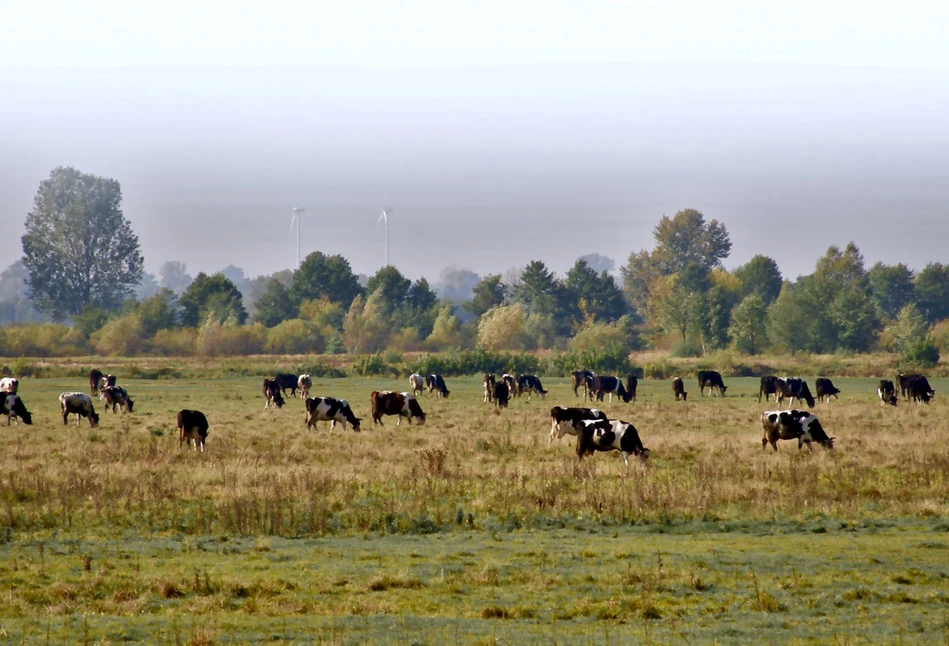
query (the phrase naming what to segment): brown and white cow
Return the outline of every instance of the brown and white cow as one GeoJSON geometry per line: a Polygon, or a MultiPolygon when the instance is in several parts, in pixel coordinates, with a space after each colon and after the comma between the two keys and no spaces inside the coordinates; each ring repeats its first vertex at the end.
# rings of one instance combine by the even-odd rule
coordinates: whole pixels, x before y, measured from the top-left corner
{"type": "Polygon", "coordinates": [[[419,425],[425,424],[426,416],[414,395],[407,392],[373,391],[371,395],[371,406],[373,422],[383,425],[382,417],[388,415],[397,415],[397,425],[399,425],[402,417],[406,417],[410,425],[414,419],[419,425]]]}
{"type": "Polygon", "coordinates": [[[765,411],[761,416],[764,433],[762,440],[763,450],[770,443],[776,453],[778,440],[798,440],[799,451],[805,443],[812,452],[811,442],[816,442],[827,449],[833,449],[834,437],[829,437],[814,414],[807,411],[793,410],[779,411],[765,411]]]}
{"type": "Polygon", "coordinates": [[[687,392],[685,391],[684,384],[683,380],[679,377],[675,377],[672,382],[672,386],[676,401],[680,401],[680,396],[682,401],[687,401],[687,392]]]}
{"type": "Polygon", "coordinates": [[[638,456],[641,462],[646,462],[650,454],[649,450],[644,447],[637,431],[633,425],[621,420],[604,420],[581,420],[574,423],[574,427],[577,432],[577,454],[580,459],[597,451],[621,451],[624,463],[628,468],[628,455],[638,456]]]}
{"type": "Polygon", "coordinates": [[[494,392],[496,381],[494,374],[485,374],[483,379],[484,393],[483,403],[492,402],[494,401],[494,392]]]}
{"type": "Polygon", "coordinates": [[[584,391],[584,402],[589,397],[593,387],[593,383],[596,376],[594,372],[589,370],[579,370],[571,372],[571,383],[575,397],[579,397],[578,390],[582,387],[584,391]]]}
{"type": "Polygon", "coordinates": [[[603,411],[596,409],[577,407],[566,407],[554,406],[551,410],[550,414],[551,418],[551,429],[548,444],[549,449],[554,438],[559,440],[566,434],[573,435],[577,435],[577,431],[573,423],[583,420],[606,420],[607,416],[603,411]]]}
{"type": "Polygon", "coordinates": [[[300,399],[301,398],[305,399],[309,397],[309,393],[312,386],[312,381],[311,376],[308,372],[303,374],[299,375],[297,384],[298,386],[300,399]]]}
{"type": "Polygon", "coordinates": [[[421,374],[413,373],[409,378],[411,392],[415,396],[420,396],[424,390],[425,386],[425,379],[421,374]]]}
{"type": "Polygon", "coordinates": [[[26,408],[22,398],[18,394],[10,393],[0,393],[0,415],[6,415],[8,420],[8,427],[13,421],[16,425],[20,424],[18,420],[22,420],[26,425],[32,425],[32,416],[26,408]]]}
{"type": "Polygon", "coordinates": [[[188,449],[193,445],[196,452],[200,449],[203,453],[205,449],[205,442],[208,435],[209,424],[205,415],[201,411],[184,409],[177,414],[177,427],[179,431],[179,450],[187,441],[188,449]]]}
{"type": "MultiPolygon", "coordinates": [[[[276,380],[264,378],[262,390],[265,398],[265,409],[269,408],[271,404],[278,408],[281,408],[285,402],[282,395],[280,386],[276,380]]],[[[294,389],[296,386],[296,382],[294,382],[294,389]]]]}
{"type": "Polygon", "coordinates": [[[307,429],[315,427],[318,421],[331,421],[330,432],[334,430],[336,423],[340,421],[345,431],[347,423],[351,424],[354,432],[360,432],[360,420],[356,417],[347,401],[329,397],[323,398],[307,398],[306,403],[307,414],[306,419],[307,429]]]}
{"type": "Polygon", "coordinates": [[[59,397],[64,425],[68,424],[68,418],[70,414],[77,414],[77,427],[82,417],[86,417],[91,427],[96,427],[99,422],[99,415],[95,412],[91,396],[84,393],[74,392],[64,392],[59,397]]]}

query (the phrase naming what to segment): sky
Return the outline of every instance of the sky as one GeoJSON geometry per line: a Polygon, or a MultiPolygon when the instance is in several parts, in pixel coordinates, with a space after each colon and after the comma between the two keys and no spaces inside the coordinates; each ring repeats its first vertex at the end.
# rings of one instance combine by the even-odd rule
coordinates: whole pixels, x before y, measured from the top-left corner
{"type": "Polygon", "coordinates": [[[733,269],[760,252],[775,259],[788,279],[810,272],[829,245],[856,241],[868,262],[905,263],[916,269],[949,259],[949,7],[934,3],[804,2],[789,3],[723,2],[215,2],[0,3],[0,224],[0,266],[18,259],[24,222],[39,183],[61,164],[120,181],[124,211],[140,239],[147,270],[156,273],[164,260],[183,260],[192,274],[237,264],[249,277],[295,266],[296,243],[289,227],[293,205],[304,207],[300,247],[345,255],[357,273],[373,274],[383,263],[385,232],[377,221],[383,202],[391,210],[389,260],[408,276],[435,279],[446,265],[499,274],[536,258],[563,274],[580,255],[597,252],[623,263],[631,252],[653,248],[652,230],[661,217],[691,207],[726,224],[734,246],[726,266],[733,269]]]}

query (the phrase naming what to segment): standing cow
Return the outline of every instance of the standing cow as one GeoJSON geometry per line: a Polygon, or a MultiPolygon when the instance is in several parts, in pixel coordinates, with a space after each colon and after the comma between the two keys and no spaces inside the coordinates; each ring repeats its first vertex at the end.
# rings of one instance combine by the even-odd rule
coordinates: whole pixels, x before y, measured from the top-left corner
{"type": "Polygon", "coordinates": [[[835,387],[832,381],[828,378],[818,377],[815,383],[817,401],[822,403],[826,397],[827,404],[829,404],[831,396],[839,400],[838,396],[841,391],[835,387]]]}
{"type": "Polygon", "coordinates": [[[276,383],[281,393],[284,397],[288,396],[286,390],[290,390],[289,397],[296,397],[299,379],[298,375],[286,373],[277,373],[272,381],[276,383]]]}
{"type": "Polygon", "coordinates": [[[89,383],[92,396],[98,396],[99,392],[99,386],[100,382],[104,376],[102,372],[94,368],[90,370],[89,377],[89,383]]]}
{"type": "Polygon", "coordinates": [[[409,378],[411,392],[415,396],[420,396],[424,390],[425,386],[425,379],[421,374],[413,373],[409,378]]]}
{"type": "Polygon", "coordinates": [[[116,409],[131,413],[133,409],[134,402],[130,397],[125,389],[121,387],[116,386],[107,388],[102,391],[105,403],[105,410],[111,409],[113,413],[116,413],[116,409]]]}
{"type": "Polygon", "coordinates": [[[709,396],[711,396],[713,390],[717,389],[721,396],[725,397],[725,392],[727,388],[724,384],[720,372],[708,370],[698,371],[698,380],[701,396],[704,396],[704,391],[706,387],[709,389],[709,396]]]}
{"type": "Polygon", "coordinates": [[[382,416],[393,415],[397,416],[397,425],[399,425],[402,417],[406,417],[410,425],[413,419],[421,426],[425,423],[426,417],[415,396],[407,392],[373,391],[371,395],[371,407],[373,422],[383,425],[382,416]]]}
{"type": "Polygon", "coordinates": [[[762,440],[762,448],[766,449],[769,443],[777,453],[777,440],[798,440],[799,451],[805,443],[812,452],[811,442],[816,442],[827,449],[833,449],[834,437],[828,437],[816,416],[808,411],[793,410],[767,411],[761,415],[764,433],[762,440]]]}
{"type": "Polygon", "coordinates": [[[300,398],[305,399],[309,397],[310,390],[312,387],[312,381],[310,373],[305,373],[298,376],[298,385],[300,398]]]}
{"type": "Polygon", "coordinates": [[[494,385],[493,396],[493,400],[497,408],[498,412],[500,412],[501,408],[507,408],[509,404],[510,392],[509,387],[505,380],[497,383],[494,385]]]}
{"type": "Polygon", "coordinates": [[[575,397],[579,397],[578,390],[582,387],[584,391],[584,401],[586,401],[593,388],[593,382],[596,375],[593,371],[587,370],[579,370],[571,372],[571,381],[573,390],[575,397]]]}
{"type": "Polygon", "coordinates": [[[447,398],[450,393],[442,376],[438,374],[431,374],[427,376],[426,380],[429,396],[434,392],[438,398],[447,398]]]}
{"type": "Polygon", "coordinates": [[[566,408],[558,406],[554,406],[551,410],[551,429],[548,444],[549,449],[554,438],[560,439],[566,434],[577,435],[577,431],[575,427],[575,423],[583,420],[606,420],[607,416],[602,410],[577,407],[570,407],[566,408]]]}
{"type": "Polygon", "coordinates": [[[265,409],[266,409],[273,405],[278,408],[281,408],[285,402],[281,393],[281,389],[277,381],[264,378],[262,390],[265,397],[265,409]]]}
{"type": "Polygon", "coordinates": [[[894,383],[890,380],[880,380],[877,391],[879,397],[881,401],[881,405],[884,406],[888,404],[893,406],[897,406],[898,400],[894,383]]]}
{"type": "Polygon", "coordinates": [[[483,379],[484,393],[483,403],[494,402],[494,394],[496,379],[493,374],[485,374],[483,379]]]}
{"type": "Polygon", "coordinates": [[[90,396],[84,393],[74,392],[64,392],[59,397],[64,425],[68,424],[68,418],[70,414],[77,414],[77,427],[82,417],[86,417],[89,421],[90,427],[96,427],[100,420],[99,415],[95,412],[92,400],[90,396]]]}
{"type": "Polygon", "coordinates": [[[193,443],[195,451],[205,452],[205,442],[208,435],[209,424],[205,415],[201,411],[184,409],[177,414],[177,427],[179,431],[179,451],[183,444],[187,443],[189,451],[193,443]]]}

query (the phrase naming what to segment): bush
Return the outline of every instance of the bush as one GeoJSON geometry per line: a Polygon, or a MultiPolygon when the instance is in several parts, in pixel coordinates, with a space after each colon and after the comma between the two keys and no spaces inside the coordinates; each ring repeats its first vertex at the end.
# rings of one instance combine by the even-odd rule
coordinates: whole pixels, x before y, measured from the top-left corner
{"type": "Polygon", "coordinates": [[[567,377],[573,370],[584,369],[591,370],[596,373],[605,375],[609,374],[626,375],[632,373],[642,377],[643,370],[633,367],[628,358],[628,350],[624,347],[614,345],[605,349],[593,349],[585,351],[565,353],[549,357],[545,363],[544,370],[545,376],[560,377],[567,377]]]}
{"type": "Polygon", "coordinates": [[[323,352],[325,348],[325,341],[317,326],[307,320],[295,319],[289,319],[267,330],[266,335],[265,351],[272,354],[318,354],[323,352]]]}
{"type": "Polygon", "coordinates": [[[198,330],[194,328],[183,328],[178,330],[166,329],[157,331],[150,343],[152,353],[164,356],[172,356],[181,357],[194,355],[198,330]]]}
{"type": "Polygon", "coordinates": [[[671,356],[679,358],[688,357],[700,357],[704,354],[702,346],[696,339],[685,339],[674,344],[670,352],[671,356]]]}
{"type": "Polygon", "coordinates": [[[58,323],[43,323],[0,327],[0,348],[3,354],[9,356],[53,357],[76,356],[90,353],[90,347],[80,331],[58,323]]]}
{"type": "Polygon", "coordinates": [[[914,342],[904,346],[901,356],[899,366],[901,370],[926,369],[932,369],[937,365],[940,357],[940,353],[932,336],[927,334],[927,336],[914,342]]]}
{"type": "Polygon", "coordinates": [[[130,313],[112,320],[91,334],[90,342],[98,354],[104,356],[135,356],[141,353],[146,347],[142,318],[136,313],[130,313]]]}
{"type": "Polygon", "coordinates": [[[210,316],[207,321],[198,331],[195,347],[197,355],[208,357],[225,356],[236,356],[252,354],[260,354],[263,350],[266,340],[266,329],[262,324],[242,325],[223,324],[210,316]]]}

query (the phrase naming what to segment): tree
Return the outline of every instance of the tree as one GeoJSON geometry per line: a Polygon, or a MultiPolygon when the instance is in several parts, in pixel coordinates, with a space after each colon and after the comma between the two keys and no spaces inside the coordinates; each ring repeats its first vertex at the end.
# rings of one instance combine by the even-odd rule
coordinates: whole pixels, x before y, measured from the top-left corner
{"type": "Polygon", "coordinates": [[[42,320],[42,315],[36,311],[27,295],[28,290],[27,281],[30,274],[23,264],[22,260],[17,260],[0,273],[0,325],[5,325],[11,323],[21,323],[42,320]]]}
{"type": "Polygon", "coordinates": [[[500,306],[486,312],[482,315],[478,323],[478,332],[477,337],[479,346],[488,350],[513,350],[518,349],[518,342],[524,322],[524,314],[521,304],[512,304],[505,306],[500,306]]]}
{"type": "Polygon", "coordinates": [[[514,301],[523,304],[526,308],[528,313],[533,312],[544,315],[556,316],[561,302],[561,291],[560,286],[554,275],[541,260],[534,260],[529,263],[521,273],[520,282],[513,291],[512,296],[514,301]]]}
{"type": "Polygon", "coordinates": [[[234,284],[243,295],[248,293],[251,288],[251,281],[246,277],[243,269],[232,264],[231,264],[217,272],[223,275],[234,284]]]}
{"type": "Polygon", "coordinates": [[[368,295],[364,305],[362,296],[357,296],[353,301],[347,313],[343,323],[345,345],[349,353],[354,354],[376,352],[386,348],[391,335],[392,328],[385,315],[382,299],[382,293],[377,291],[368,295]]]}
{"type": "Polygon", "coordinates": [[[706,222],[702,213],[693,209],[686,209],[678,212],[671,220],[668,216],[663,216],[653,233],[656,243],[655,258],[664,274],[679,273],[688,263],[696,263],[708,270],[720,265],[729,254],[732,246],[725,226],[716,220],[706,222]]]}
{"type": "Polygon", "coordinates": [[[306,257],[293,275],[291,290],[295,302],[299,303],[306,299],[313,300],[327,296],[331,301],[340,303],[344,308],[348,308],[356,296],[362,293],[362,289],[348,261],[340,255],[327,256],[321,252],[313,252],[306,257]]]}
{"type": "Polygon", "coordinates": [[[913,272],[904,264],[900,264],[889,266],[878,261],[867,273],[871,297],[881,316],[887,319],[892,320],[896,318],[903,307],[914,300],[913,272]]]}
{"type": "Polygon", "coordinates": [[[747,263],[736,269],[734,273],[741,282],[741,293],[743,298],[756,293],[767,306],[774,301],[780,293],[783,281],[781,273],[775,261],[767,256],[756,255],[747,263]]]}
{"type": "Polygon", "coordinates": [[[866,352],[870,350],[875,340],[875,333],[879,325],[876,309],[871,300],[864,292],[858,289],[847,289],[839,294],[830,305],[830,316],[837,328],[837,345],[838,349],[855,352],[866,352]]]}
{"type": "Polygon", "coordinates": [[[616,320],[625,315],[627,309],[621,290],[617,287],[613,278],[605,270],[598,273],[581,257],[567,273],[564,284],[574,324],[578,325],[586,320],[607,322],[616,320]]]}
{"type": "Polygon", "coordinates": [[[244,307],[241,293],[233,283],[221,274],[209,276],[202,272],[197,275],[192,283],[180,298],[182,326],[195,327],[203,324],[209,316],[220,322],[232,319],[242,325],[248,317],[244,307]]]}
{"type": "Polygon", "coordinates": [[[159,270],[160,278],[159,283],[161,287],[169,289],[179,295],[192,284],[193,279],[187,272],[185,263],[178,261],[166,261],[159,270]]]}
{"type": "Polygon", "coordinates": [[[476,317],[482,316],[485,312],[503,304],[507,296],[507,289],[502,282],[502,278],[500,274],[487,275],[474,287],[472,299],[463,305],[464,309],[471,313],[476,317]]]}
{"type": "Polygon", "coordinates": [[[939,362],[939,350],[932,336],[929,332],[929,327],[923,314],[912,304],[908,304],[901,309],[895,322],[886,331],[892,339],[901,358],[900,365],[908,369],[914,368],[931,369],[939,362]]]}
{"type": "Polygon", "coordinates": [[[750,355],[758,354],[763,350],[767,342],[766,329],[767,305],[760,294],[753,292],[742,300],[734,309],[731,316],[731,324],[729,331],[736,349],[750,355]]]}
{"type": "Polygon", "coordinates": [[[370,295],[379,292],[379,302],[387,316],[391,316],[406,300],[412,283],[395,267],[391,265],[386,265],[369,278],[366,287],[366,294],[370,295]]]}
{"type": "Polygon", "coordinates": [[[930,263],[918,274],[915,284],[915,291],[919,308],[928,321],[932,323],[949,318],[949,266],[938,263],[930,263]]]}
{"type": "Polygon", "coordinates": [[[626,264],[620,270],[623,280],[623,293],[627,302],[639,320],[644,320],[647,315],[650,297],[649,289],[663,273],[654,254],[641,249],[640,253],[631,253],[626,264]]]}
{"type": "Polygon", "coordinates": [[[154,274],[148,272],[144,272],[141,280],[134,290],[134,296],[139,299],[146,299],[152,297],[158,293],[161,288],[154,274]]]}
{"type": "Polygon", "coordinates": [[[442,270],[439,277],[439,283],[435,285],[434,289],[443,299],[456,303],[460,303],[469,300],[473,297],[473,291],[475,287],[481,280],[477,274],[469,269],[460,269],[452,265],[442,270]]]}
{"type": "Polygon", "coordinates": [[[863,256],[854,242],[850,242],[842,252],[836,245],[831,245],[825,255],[818,260],[813,277],[822,283],[824,288],[835,293],[850,288],[866,290],[867,286],[867,279],[863,256]]]}
{"type": "Polygon", "coordinates": [[[142,333],[145,337],[153,337],[159,330],[175,328],[178,324],[179,314],[178,298],[172,290],[163,288],[155,295],[138,303],[133,310],[140,318],[142,333]]]}
{"type": "Polygon", "coordinates": [[[143,265],[138,239],[121,210],[121,188],[116,180],[82,173],[72,168],[59,167],[52,171],[49,178],[41,182],[34,200],[34,209],[27,216],[22,241],[25,266],[29,272],[29,294],[38,309],[58,320],[80,312],[89,305],[109,310],[117,310],[142,279],[143,265]]]}
{"type": "Polygon", "coordinates": [[[298,305],[289,289],[278,278],[271,278],[267,284],[267,289],[255,303],[255,321],[262,323],[266,327],[271,328],[296,316],[298,309],[298,305]]]}
{"type": "Polygon", "coordinates": [[[414,282],[409,289],[407,295],[407,302],[409,306],[421,312],[426,312],[433,308],[438,302],[437,296],[430,287],[428,281],[423,277],[414,282]]]}
{"type": "Polygon", "coordinates": [[[596,253],[591,253],[580,257],[578,260],[584,260],[594,271],[598,273],[602,271],[611,272],[615,267],[615,262],[612,258],[596,253]]]}

